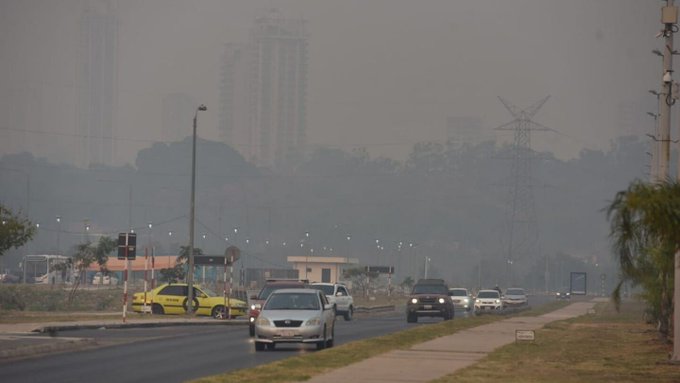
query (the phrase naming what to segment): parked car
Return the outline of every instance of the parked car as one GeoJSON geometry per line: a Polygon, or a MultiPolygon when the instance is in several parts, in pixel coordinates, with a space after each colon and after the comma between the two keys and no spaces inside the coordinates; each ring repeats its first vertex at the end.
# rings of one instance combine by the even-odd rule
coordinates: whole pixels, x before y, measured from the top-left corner
{"type": "Polygon", "coordinates": [[[515,307],[524,306],[528,304],[528,299],[524,289],[520,288],[508,288],[502,298],[504,305],[508,307],[515,307]]]}
{"type": "Polygon", "coordinates": [[[471,311],[474,305],[472,296],[470,292],[465,288],[449,288],[449,295],[454,305],[454,307],[464,309],[467,311],[471,311]]]}
{"type": "Polygon", "coordinates": [[[117,285],[119,281],[116,277],[109,275],[104,275],[100,272],[98,272],[93,276],[92,283],[94,285],[117,285]]]}
{"type": "MultiPolygon", "coordinates": [[[[185,283],[175,283],[171,284],[164,284],[146,293],[146,305],[153,314],[185,314],[188,308],[187,303],[188,285],[185,283]]],[[[222,318],[226,316],[225,307],[225,300],[224,296],[219,295],[206,288],[194,285],[192,310],[198,315],[208,315],[217,318],[222,318]]],[[[234,298],[230,298],[227,303],[231,309],[231,317],[245,316],[247,306],[245,302],[234,298]]],[[[144,312],[145,293],[139,292],[133,295],[132,308],[134,312],[144,312]]]]}
{"type": "Polygon", "coordinates": [[[250,303],[248,315],[249,323],[249,336],[255,336],[255,322],[260,312],[262,306],[272,292],[284,288],[304,288],[308,286],[308,281],[304,280],[278,279],[268,279],[257,295],[250,297],[250,303]]]}
{"type": "Polygon", "coordinates": [[[309,287],[323,291],[327,298],[330,304],[332,304],[336,312],[336,315],[342,315],[346,321],[350,321],[353,317],[354,305],[353,298],[345,285],[337,283],[312,283],[309,287]]]}
{"type": "Polygon", "coordinates": [[[414,286],[407,302],[406,314],[408,323],[413,323],[418,321],[418,317],[424,316],[433,317],[441,317],[445,320],[453,319],[455,311],[453,303],[448,294],[448,287],[442,279],[420,279],[414,286]]]}
{"type": "Polygon", "coordinates": [[[503,302],[501,298],[501,294],[496,289],[492,289],[488,290],[481,290],[479,291],[475,300],[475,310],[478,311],[492,311],[490,310],[498,311],[504,308],[503,302]]]}
{"type": "Polygon", "coordinates": [[[263,306],[255,322],[255,351],[262,351],[266,347],[273,350],[278,343],[315,343],[318,350],[333,346],[334,342],[335,314],[333,307],[328,301],[325,294],[321,291],[316,289],[299,288],[297,289],[280,289],[272,292],[263,306]]]}

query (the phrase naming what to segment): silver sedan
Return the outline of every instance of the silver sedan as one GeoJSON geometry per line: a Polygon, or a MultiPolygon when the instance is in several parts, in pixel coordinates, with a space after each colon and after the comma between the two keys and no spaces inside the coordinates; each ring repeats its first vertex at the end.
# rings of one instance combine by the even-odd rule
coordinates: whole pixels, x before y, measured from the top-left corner
{"type": "Polygon", "coordinates": [[[255,324],[255,351],[261,351],[266,348],[273,349],[277,343],[315,343],[318,350],[333,346],[334,338],[335,312],[323,292],[315,289],[282,289],[274,291],[264,304],[255,324]]]}

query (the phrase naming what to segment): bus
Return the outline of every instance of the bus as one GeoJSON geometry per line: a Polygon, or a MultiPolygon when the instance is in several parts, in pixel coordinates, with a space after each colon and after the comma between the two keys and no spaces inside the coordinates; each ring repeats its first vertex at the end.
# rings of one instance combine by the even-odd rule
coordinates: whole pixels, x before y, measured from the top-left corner
{"type": "Polygon", "coordinates": [[[42,254],[40,255],[25,255],[22,261],[23,279],[23,283],[49,284],[64,283],[69,283],[72,279],[72,271],[68,268],[59,269],[55,270],[55,265],[68,263],[69,257],[61,255],[42,254]]]}

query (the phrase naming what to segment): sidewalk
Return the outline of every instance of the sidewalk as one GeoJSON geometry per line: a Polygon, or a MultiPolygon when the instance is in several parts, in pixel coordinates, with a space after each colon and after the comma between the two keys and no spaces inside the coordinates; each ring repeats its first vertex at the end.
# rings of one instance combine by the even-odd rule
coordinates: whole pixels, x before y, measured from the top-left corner
{"type": "Polygon", "coordinates": [[[515,341],[515,330],[536,330],[551,322],[575,317],[586,314],[594,306],[598,299],[592,301],[573,303],[566,307],[544,315],[535,317],[516,317],[476,327],[416,345],[407,350],[396,350],[344,367],[311,378],[307,383],[341,383],[352,382],[373,383],[396,382],[427,382],[455,372],[478,361],[497,348],[515,341]]]}

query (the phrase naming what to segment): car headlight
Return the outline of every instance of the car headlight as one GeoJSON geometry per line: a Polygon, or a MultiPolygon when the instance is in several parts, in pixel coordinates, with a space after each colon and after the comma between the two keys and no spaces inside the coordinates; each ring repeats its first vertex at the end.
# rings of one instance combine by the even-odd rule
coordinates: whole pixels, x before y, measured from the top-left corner
{"type": "Polygon", "coordinates": [[[476,299],[475,302],[476,303],[481,303],[481,300],[480,299],[476,299]]]}
{"type": "Polygon", "coordinates": [[[418,299],[416,298],[412,298],[411,301],[412,304],[416,304],[418,303],[418,299]]]}
{"type": "Polygon", "coordinates": [[[469,303],[469,298],[465,298],[462,300],[466,303],[469,303]]]}
{"type": "Polygon", "coordinates": [[[497,300],[496,298],[495,303],[500,303],[501,302],[498,298],[497,300]]]}
{"type": "Polygon", "coordinates": [[[250,306],[251,310],[257,310],[261,308],[261,304],[253,304],[250,306]]]}
{"type": "Polygon", "coordinates": [[[255,324],[259,326],[270,326],[271,324],[271,323],[267,318],[260,316],[255,320],[255,324]]]}
{"type": "Polygon", "coordinates": [[[312,318],[306,321],[304,325],[307,326],[317,326],[321,324],[321,318],[319,317],[314,317],[316,318],[312,318]]]}
{"type": "Polygon", "coordinates": [[[438,302],[441,304],[444,304],[445,303],[445,299],[443,298],[439,298],[438,302]]]}

